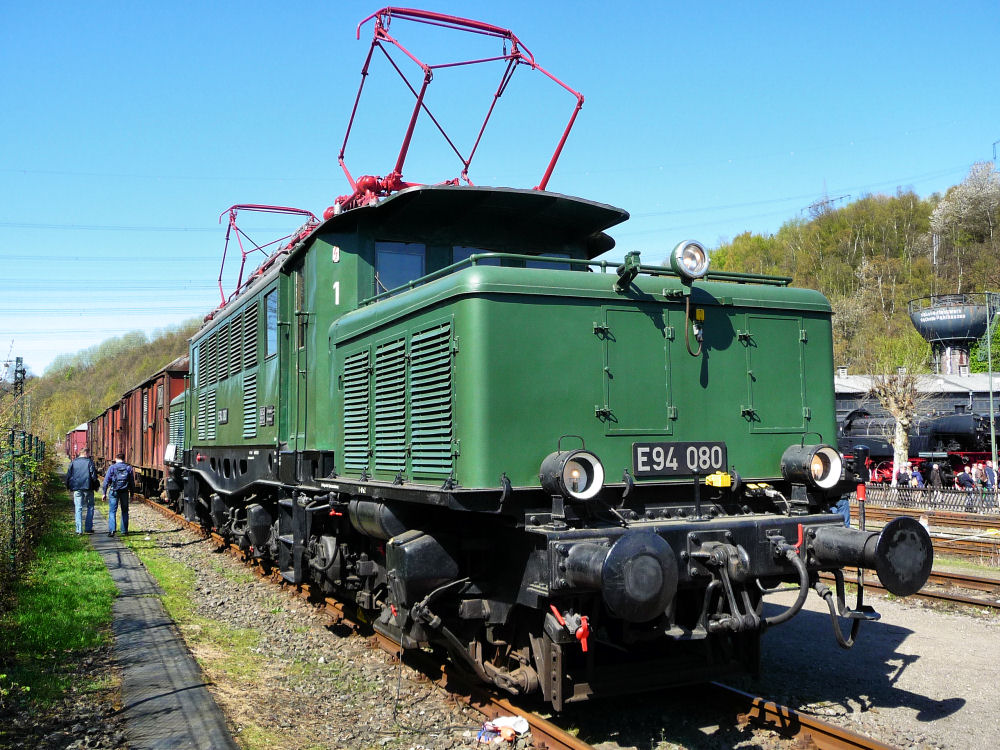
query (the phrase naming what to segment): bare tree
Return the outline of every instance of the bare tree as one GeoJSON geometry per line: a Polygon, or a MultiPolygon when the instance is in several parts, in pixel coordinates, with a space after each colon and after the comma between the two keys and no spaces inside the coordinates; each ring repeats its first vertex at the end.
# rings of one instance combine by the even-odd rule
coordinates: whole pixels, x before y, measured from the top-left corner
{"type": "Polygon", "coordinates": [[[885,438],[892,444],[894,465],[893,482],[900,466],[904,465],[909,457],[909,434],[917,419],[928,414],[930,410],[931,392],[920,388],[921,379],[928,376],[920,373],[929,373],[928,361],[929,349],[915,330],[911,329],[903,335],[867,350],[863,356],[865,370],[871,374],[867,397],[875,400],[891,419],[885,423],[885,438]]]}

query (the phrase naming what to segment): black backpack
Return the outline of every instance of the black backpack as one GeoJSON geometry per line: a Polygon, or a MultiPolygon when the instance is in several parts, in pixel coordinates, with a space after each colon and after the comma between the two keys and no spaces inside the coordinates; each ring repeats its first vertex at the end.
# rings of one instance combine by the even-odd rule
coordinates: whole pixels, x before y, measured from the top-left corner
{"type": "Polygon", "coordinates": [[[110,482],[111,487],[117,491],[128,489],[130,485],[130,477],[133,469],[130,466],[123,464],[112,466],[113,473],[110,482]]]}

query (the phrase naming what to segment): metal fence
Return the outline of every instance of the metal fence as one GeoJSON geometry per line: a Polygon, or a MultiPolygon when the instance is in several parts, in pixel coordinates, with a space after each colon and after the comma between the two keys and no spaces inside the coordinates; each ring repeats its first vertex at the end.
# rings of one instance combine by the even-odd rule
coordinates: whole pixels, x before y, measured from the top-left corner
{"type": "Polygon", "coordinates": [[[895,487],[885,484],[867,484],[866,489],[866,502],[870,505],[943,511],[966,512],[1000,515],[1000,495],[997,491],[978,488],[972,490],[901,487],[895,487]]]}
{"type": "Polygon", "coordinates": [[[33,531],[40,515],[45,483],[45,477],[42,465],[45,458],[45,442],[36,437],[21,430],[7,430],[2,433],[0,444],[0,598],[8,592],[16,577],[33,531]]]}

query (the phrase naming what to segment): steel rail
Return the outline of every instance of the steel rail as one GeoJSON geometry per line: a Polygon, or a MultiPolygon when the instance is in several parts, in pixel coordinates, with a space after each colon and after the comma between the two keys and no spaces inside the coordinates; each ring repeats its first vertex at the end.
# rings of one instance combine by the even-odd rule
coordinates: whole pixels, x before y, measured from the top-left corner
{"type": "MultiPolygon", "coordinates": [[[[535,747],[541,750],[592,750],[592,746],[563,730],[543,717],[519,707],[502,697],[471,683],[450,664],[442,663],[423,651],[405,652],[399,643],[382,634],[376,632],[369,637],[369,644],[386,652],[392,660],[406,663],[453,697],[477,711],[489,720],[504,716],[520,716],[528,722],[535,747]]],[[[359,634],[370,630],[370,626],[361,624],[350,615],[342,602],[332,597],[317,597],[307,583],[293,586],[284,581],[278,573],[265,571],[262,566],[248,561],[245,552],[234,544],[227,544],[222,536],[214,532],[206,532],[202,527],[152,499],[137,495],[136,497],[152,507],[165,517],[224,547],[237,559],[250,566],[259,577],[274,583],[315,605],[318,598],[322,599],[322,606],[334,624],[344,625],[359,634]]]]}
{"type": "Polygon", "coordinates": [[[988,558],[1000,560],[1000,533],[996,532],[1000,524],[1000,519],[987,519],[977,525],[971,525],[972,521],[967,517],[974,514],[966,514],[950,513],[946,515],[939,512],[925,512],[918,509],[897,509],[875,508],[866,505],[865,512],[866,521],[874,521],[877,529],[879,524],[903,515],[915,518],[926,514],[929,522],[933,519],[946,527],[951,525],[955,528],[962,528],[983,533],[966,536],[951,535],[938,531],[930,533],[935,552],[973,559],[988,558]],[[995,520],[999,522],[990,525],[989,520],[995,520]]]}
{"type": "MultiPolygon", "coordinates": [[[[946,591],[940,591],[925,587],[908,597],[975,607],[1000,610],[1000,601],[980,599],[946,591]]],[[[950,578],[951,574],[943,573],[932,573],[928,581],[936,585],[963,585],[950,578]]],[[[964,577],[983,582],[984,586],[988,582],[992,584],[992,588],[982,588],[981,590],[1000,592],[1000,581],[989,579],[966,576],[964,577]]],[[[878,580],[866,576],[865,587],[885,591],[885,589],[878,580]]],[[[820,579],[835,581],[834,575],[827,573],[820,573],[820,579]]]]}
{"type": "MultiPolygon", "coordinates": [[[[946,511],[924,510],[917,508],[903,508],[874,506],[866,502],[866,520],[886,522],[900,516],[908,516],[918,518],[923,515],[927,516],[928,523],[934,526],[981,530],[986,530],[1000,526],[1000,518],[983,514],[946,511]]],[[[856,509],[852,508],[852,518],[857,519],[856,509]]]]}
{"type": "Polygon", "coordinates": [[[839,750],[855,748],[863,748],[869,750],[892,750],[892,747],[874,739],[821,720],[813,716],[756,696],[718,682],[711,682],[711,687],[718,691],[727,702],[740,708],[740,715],[743,721],[751,722],[770,729],[784,736],[797,737],[811,742],[820,750],[839,750]]]}

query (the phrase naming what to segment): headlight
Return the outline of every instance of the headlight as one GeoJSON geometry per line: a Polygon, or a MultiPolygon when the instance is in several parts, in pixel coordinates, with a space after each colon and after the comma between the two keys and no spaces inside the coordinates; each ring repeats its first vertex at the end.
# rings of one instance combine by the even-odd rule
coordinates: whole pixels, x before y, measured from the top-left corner
{"type": "Polygon", "coordinates": [[[593,454],[585,450],[558,451],[547,456],[541,465],[539,478],[544,489],[552,495],[560,495],[570,500],[584,501],[596,496],[603,486],[605,473],[600,460],[593,454]]]}
{"type": "Polygon", "coordinates": [[[836,449],[826,445],[794,445],[785,450],[781,460],[782,475],[788,480],[807,484],[820,489],[830,489],[838,483],[842,474],[843,464],[842,456],[836,449]]]}
{"type": "Polygon", "coordinates": [[[678,244],[670,254],[669,263],[671,269],[685,279],[699,279],[707,273],[709,265],[708,253],[698,241],[688,240],[678,244]]]}

